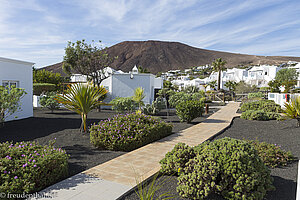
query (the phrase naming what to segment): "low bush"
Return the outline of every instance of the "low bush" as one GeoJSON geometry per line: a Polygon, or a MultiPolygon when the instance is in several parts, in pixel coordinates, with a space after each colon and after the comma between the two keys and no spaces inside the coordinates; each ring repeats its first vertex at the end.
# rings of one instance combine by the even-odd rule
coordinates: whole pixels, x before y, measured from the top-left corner
{"type": "Polygon", "coordinates": [[[110,104],[113,104],[112,109],[117,111],[120,112],[131,112],[137,109],[138,105],[132,98],[133,97],[117,97],[111,101],[110,104]]]}
{"type": "Polygon", "coordinates": [[[183,143],[178,143],[172,150],[172,151],[167,153],[164,158],[160,161],[161,166],[161,170],[160,171],[165,174],[175,174],[180,170],[178,169],[183,169],[185,165],[188,161],[196,156],[194,149],[183,143]]]}
{"type": "Polygon", "coordinates": [[[294,158],[291,152],[289,151],[287,152],[281,149],[280,146],[279,146],[275,144],[271,144],[264,142],[259,142],[256,140],[248,140],[248,141],[257,151],[259,156],[265,164],[266,166],[274,168],[278,166],[285,166],[290,162],[294,160],[294,158]]]}
{"type": "Polygon", "coordinates": [[[38,191],[62,179],[68,175],[68,156],[65,151],[59,148],[53,148],[53,142],[49,142],[49,146],[41,146],[34,142],[20,142],[14,144],[7,142],[5,143],[0,143],[0,192],[11,193],[30,193],[38,191]]]}
{"type": "Polygon", "coordinates": [[[137,113],[132,113],[130,114],[120,114],[116,115],[111,119],[101,121],[97,124],[92,125],[90,129],[90,138],[91,142],[95,147],[105,149],[113,150],[130,151],[157,140],[171,134],[172,130],[172,125],[164,122],[158,118],[137,113]]]}
{"type": "Polygon", "coordinates": [[[60,107],[60,103],[57,103],[59,102],[55,99],[56,97],[56,92],[48,92],[46,95],[41,97],[39,102],[42,107],[50,109],[53,114],[53,111],[59,109],[60,107]]]}
{"type": "Polygon", "coordinates": [[[252,120],[264,121],[271,120],[280,120],[281,118],[280,114],[273,112],[266,112],[262,110],[247,110],[241,114],[241,118],[243,119],[252,120]]]}
{"type": "Polygon", "coordinates": [[[266,167],[261,159],[252,145],[245,141],[228,138],[222,138],[224,139],[215,140],[202,147],[201,152],[195,158],[190,160],[185,166],[182,172],[178,178],[178,185],[177,190],[182,197],[194,199],[202,199],[213,193],[218,193],[228,199],[251,199],[256,200],[263,199],[267,191],[274,189],[272,185],[272,179],[270,175],[270,170],[266,167]]]}
{"type": "Polygon", "coordinates": [[[159,97],[154,101],[153,100],[152,104],[147,104],[143,109],[144,114],[149,115],[156,115],[160,110],[161,112],[161,110],[166,108],[166,102],[162,99],[164,98],[159,97]]]}
{"type": "Polygon", "coordinates": [[[194,119],[201,116],[204,110],[204,102],[202,101],[188,100],[190,101],[186,101],[178,103],[176,107],[176,113],[179,118],[181,122],[190,122],[194,119]]]}
{"type": "Polygon", "coordinates": [[[198,101],[203,100],[204,102],[205,98],[205,93],[202,91],[194,93],[178,92],[174,94],[169,97],[169,101],[170,107],[175,108],[179,103],[191,100],[198,101]]]}
{"type": "Polygon", "coordinates": [[[248,95],[248,99],[254,99],[259,98],[257,99],[261,98],[260,99],[264,97],[264,94],[261,92],[258,92],[254,93],[249,93],[248,95]]]}
{"type": "Polygon", "coordinates": [[[53,92],[51,91],[56,91],[56,86],[55,84],[47,83],[33,83],[33,94],[36,95],[41,95],[42,93],[53,92]]]}
{"type": "Polygon", "coordinates": [[[280,105],[276,104],[273,100],[258,100],[260,101],[247,102],[243,103],[241,107],[241,111],[254,110],[261,110],[265,112],[277,112],[275,113],[281,112],[281,108],[280,105]]]}

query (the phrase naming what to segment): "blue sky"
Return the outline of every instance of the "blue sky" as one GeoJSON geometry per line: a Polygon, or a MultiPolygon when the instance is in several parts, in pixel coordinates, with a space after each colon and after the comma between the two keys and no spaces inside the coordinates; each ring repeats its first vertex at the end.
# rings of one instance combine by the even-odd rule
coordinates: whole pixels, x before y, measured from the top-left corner
{"type": "Polygon", "coordinates": [[[101,40],[104,46],[110,46],[126,40],[149,40],[178,41],[196,47],[214,50],[260,55],[273,55],[300,56],[300,0],[156,0],[36,0],[0,0],[0,57],[12,58],[35,62],[37,68],[62,61],[67,41],[73,41],[85,39],[89,42],[93,40],[101,40]]]}

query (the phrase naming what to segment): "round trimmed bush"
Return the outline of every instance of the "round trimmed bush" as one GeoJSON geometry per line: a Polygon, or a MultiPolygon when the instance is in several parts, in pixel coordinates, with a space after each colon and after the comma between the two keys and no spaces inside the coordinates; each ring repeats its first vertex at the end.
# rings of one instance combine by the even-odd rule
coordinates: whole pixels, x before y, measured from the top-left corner
{"type": "Polygon", "coordinates": [[[172,125],[164,122],[158,118],[139,113],[133,113],[129,114],[120,114],[116,115],[111,119],[103,120],[98,123],[91,126],[90,131],[90,139],[92,144],[97,148],[113,150],[130,151],[152,142],[167,136],[172,133],[172,125]]]}
{"type": "Polygon", "coordinates": [[[266,192],[273,189],[272,183],[272,179],[270,175],[270,170],[265,166],[252,145],[245,141],[229,138],[223,138],[209,143],[203,147],[202,145],[201,153],[187,163],[183,171],[178,178],[178,185],[177,190],[181,196],[193,199],[202,199],[213,193],[218,193],[228,199],[246,199],[257,200],[261,199],[265,196],[266,192]]]}
{"type": "Polygon", "coordinates": [[[176,113],[179,118],[181,122],[187,122],[189,123],[194,119],[201,116],[204,110],[204,105],[203,101],[197,101],[191,100],[189,101],[181,102],[177,104],[176,109],[176,113]]]}
{"type": "Polygon", "coordinates": [[[179,170],[180,169],[178,168],[183,169],[185,165],[188,161],[196,156],[196,155],[193,150],[194,149],[183,143],[179,143],[175,145],[175,146],[172,150],[172,151],[167,153],[164,158],[160,161],[161,166],[161,170],[160,171],[166,174],[176,174],[179,170]]]}

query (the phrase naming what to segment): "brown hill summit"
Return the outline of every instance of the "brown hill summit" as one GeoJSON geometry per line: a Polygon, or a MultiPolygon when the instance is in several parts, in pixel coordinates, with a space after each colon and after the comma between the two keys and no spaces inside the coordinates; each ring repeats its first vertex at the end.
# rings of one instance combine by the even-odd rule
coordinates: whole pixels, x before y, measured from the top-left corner
{"type": "MultiPolygon", "coordinates": [[[[110,56],[118,56],[118,59],[112,64],[112,68],[126,72],[131,70],[134,65],[141,66],[148,69],[151,73],[164,72],[173,69],[184,69],[212,63],[214,59],[221,58],[227,61],[227,67],[230,68],[240,65],[272,64],[280,64],[291,60],[300,62],[300,57],[270,56],[257,56],[253,55],[239,54],[217,51],[202,49],[193,47],[177,42],[151,41],[125,41],[112,46],[107,49],[110,56]]],[[[44,69],[55,72],[62,72],[61,67],[62,63],[57,63],[57,64],[45,67],[44,69]]]]}

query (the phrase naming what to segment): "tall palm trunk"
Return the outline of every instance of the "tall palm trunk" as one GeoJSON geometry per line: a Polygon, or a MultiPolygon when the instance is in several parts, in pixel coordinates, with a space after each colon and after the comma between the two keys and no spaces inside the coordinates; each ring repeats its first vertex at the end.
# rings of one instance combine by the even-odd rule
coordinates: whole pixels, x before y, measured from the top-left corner
{"type": "Polygon", "coordinates": [[[218,75],[218,86],[217,90],[219,91],[220,90],[221,80],[221,72],[223,71],[219,70],[218,75]]]}

